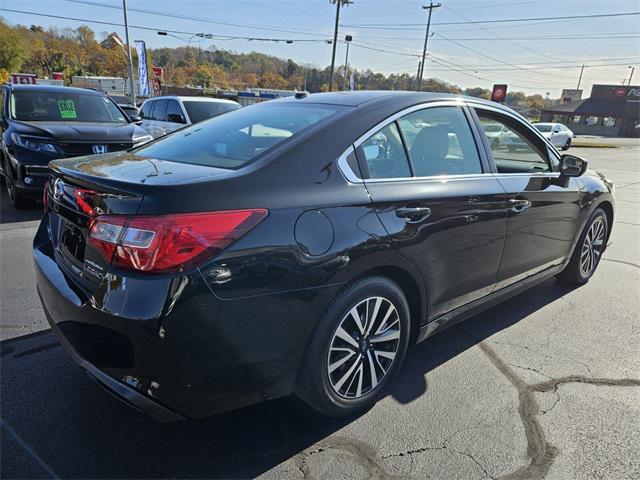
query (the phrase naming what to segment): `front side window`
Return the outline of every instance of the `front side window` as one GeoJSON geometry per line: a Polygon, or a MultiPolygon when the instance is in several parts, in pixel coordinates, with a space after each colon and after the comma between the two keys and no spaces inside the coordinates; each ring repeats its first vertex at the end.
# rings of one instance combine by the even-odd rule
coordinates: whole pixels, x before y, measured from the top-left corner
{"type": "Polygon", "coordinates": [[[584,121],[585,125],[590,126],[596,126],[598,123],[598,117],[596,116],[586,116],[584,121]]]}
{"type": "Polygon", "coordinates": [[[187,100],[182,102],[192,123],[197,123],[224,113],[239,109],[240,105],[233,103],[205,101],[195,101],[187,100]]]}
{"type": "MultiPolygon", "coordinates": [[[[469,124],[463,111],[460,107],[435,107],[417,111],[405,116],[398,120],[407,148],[415,176],[428,176],[474,174],[482,173],[481,161],[478,152],[469,124]]],[[[501,129],[499,125],[494,124],[489,127],[493,133],[499,133],[501,129]]]]}
{"type": "Polygon", "coordinates": [[[603,126],[608,127],[614,127],[616,124],[616,118],[611,116],[605,116],[603,119],[603,126]]]}
{"type": "Polygon", "coordinates": [[[391,124],[378,131],[363,143],[360,148],[365,161],[368,172],[367,177],[375,179],[386,178],[396,178],[411,177],[411,172],[403,144],[397,127],[395,123],[391,124]]]}
{"type": "Polygon", "coordinates": [[[499,173],[524,173],[547,172],[551,170],[547,155],[542,153],[545,145],[540,145],[541,140],[537,139],[531,132],[527,132],[523,126],[518,126],[515,120],[509,120],[497,114],[490,114],[480,110],[476,110],[482,126],[495,124],[497,121],[505,127],[505,133],[498,142],[492,140],[490,136],[486,134],[497,169],[499,173]]]}
{"type": "Polygon", "coordinates": [[[51,91],[18,91],[11,94],[10,116],[20,121],[67,122],[76,123],[80,122],[124,124],[129,123],[123,114],[108,97],[92,93],[86,93],[51,91]]]}
{"type": "Polygon", "coordinates": [[[151,113],[151,119],[159,121],[165,121],[166,119],[165,114],[166,116],[166,109],[168,102],[167,100],[155,100],[153,109],[151,113]]]}
{"type": "Polygon", "coordinates": [[[239,110],[214,118],[207,122],[193,125],[136,150],[136,154],[143,157],[151,157],[176,162],[232,169],[241,167],[259,155],[295,136],[311,126],[327,120],[343,111],[348,107],[333,105],[264,103],[239,110]]]}

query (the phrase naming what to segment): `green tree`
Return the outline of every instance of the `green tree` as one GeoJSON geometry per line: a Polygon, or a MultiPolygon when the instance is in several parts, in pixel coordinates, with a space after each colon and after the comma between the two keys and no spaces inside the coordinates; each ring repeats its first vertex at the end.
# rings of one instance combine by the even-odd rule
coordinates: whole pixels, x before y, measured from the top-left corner
{"type": "Polygon", "coordinates": [[[0,21],[0,68],[3,68],[11,73],[21,70],[22,66],[30,56],[28,40],[24,34],[16,29],[12,28],[0,21]]]}

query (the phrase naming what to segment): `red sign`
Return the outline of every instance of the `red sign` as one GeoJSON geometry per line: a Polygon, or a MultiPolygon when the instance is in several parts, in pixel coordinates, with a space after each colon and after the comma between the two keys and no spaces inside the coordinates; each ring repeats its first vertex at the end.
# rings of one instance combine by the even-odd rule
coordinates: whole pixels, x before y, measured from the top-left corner
{"type": "Polygon", "coordinates": [[[63,73],[61,72],[52,72],[52,79],[55,80],[64,80],[63,73]]]}
{"type": "Polygon", "coordinates": [[[13,84],[36,84],[37,75],[29,73],[13,73],[11,75],[13,84]]]}
{"type": "Polygon", "coordinates": [[[507,89],[507,85],[505,84],[494,84],[492,92],[491,100],[495,102],[504,102],[506,97],[507,89]]]}
{"type": "Polygon", "coordinates": [[[158,95],[161,93],[162,86],[160,78],[154,78],[152,79],[152,83],[153,89],[155,94],[158,95]]]}
{"type": "Polygon", "coordinates": [[[627,89],[623,87],[616,87],[614,90],[614,94],[619,97],[623,97],[627,95],[627,89]]]}
{"type": "Polygon", "coordinates": [[[154,65],[153,69],[153,73],[155,77],[162,78],[163,76],[163,67],[155,67],[154,65]]]}

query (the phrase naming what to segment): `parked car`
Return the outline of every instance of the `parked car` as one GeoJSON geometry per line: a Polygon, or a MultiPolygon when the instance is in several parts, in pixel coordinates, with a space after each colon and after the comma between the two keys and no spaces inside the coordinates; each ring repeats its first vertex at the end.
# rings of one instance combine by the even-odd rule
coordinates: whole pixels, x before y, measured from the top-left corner
{"type": "Polygon", "coordinates": [[[497,149],[501,147],[505,142],[505,137],[509,132],[506,127],[498,123],[492,123],[484,125],[484,132],[490,144],[493,149],[497,149]]]}
{"type": "Polygon", "coordinates": [[[146,100],[142,105],[140,113],[142,120],[142,126],[155,138],[165,135],[185,126],[195,123],[241,108],[240,104],[232,100],[204,97],[161,96],[146,100]]]}
{"type": "Polygon", "coordinates": [[[0,86],[0,172],[7,185],[9,199],[15,208],[25,207],[35,198],[40,199],[49,174],[48,163],[53,159],[125,150],[153,139],[146,131],[132,123],[119,107],[105,94],[93,90],[67,87],[40,85],[9,85],[0,86]]]}
{"type": "Polygon", "coordinates": [[[478,99],[436,93],[362,92],[303,95],[254,105],[184,129],[132,151],[52,162],[44,216],[33,243],[38,291],[50,325],[72,357],[101,384],[134,406],[164,420],[201,417],[293,393],[324,415],[339,416],[362,412],[382,396],[400,368],[408,346],[551,277],[579,285],[590,280],[607,245],[614,216],[613,185],[604,176],[586,170],[586,160],[559,153],[528,121],[505,106],[478,99]],[[492,147],[483,127],[499,123],[530,147],[516,154],[492,147]],[[402,134],[422,125],[415,135],[402,134]]]}
{"type": "Polygon", "coordinates": [[[534,123],[533,125],[542,133],[544,137],[548,138],[553,145],[558,148],[563,150],[567,150],[570,148],[573,136],[573,132],[568,128],[562,124],[558,123],[534,123]]]}
{"type": "Polygon", "coordinates": [[[130,119],[134,122],[141,124],[142,119],[138,116],[140,111],[136,106],[129,104],[117,104],[120,108],[127,116],[130,119]]]}

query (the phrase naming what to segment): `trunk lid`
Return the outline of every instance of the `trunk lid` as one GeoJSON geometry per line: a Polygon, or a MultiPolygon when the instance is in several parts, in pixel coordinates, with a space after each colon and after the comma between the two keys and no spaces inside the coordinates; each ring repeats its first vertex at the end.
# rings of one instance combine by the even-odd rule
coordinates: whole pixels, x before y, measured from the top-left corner
{"type": "Polygon", "coordinates": [[[88,241],[92,219],[104,215],[131,215],[142,214],[141,207],[144,197],[148,196],[157,201],[167,202],[167,196],[173,196],[164,187],[190,184],[227,176],[230,171],[209,167],[179,163],[141,157],[129,152],[122,152],[69,159],[57,160],[50,163],[51,179],[47,186],[48,201],[47,210],[50,237],[54,248],[57,263],[82,286],[92,292],[97,288],[111,268],[102,255],[88,241]]]}

